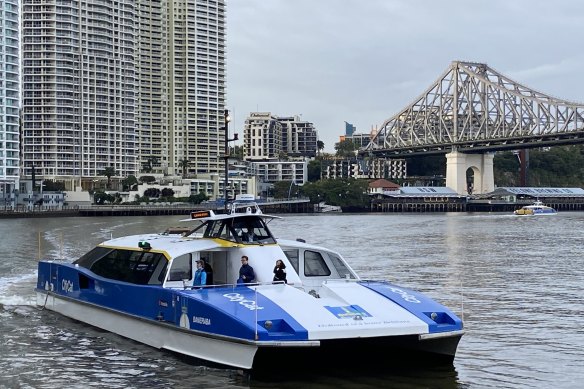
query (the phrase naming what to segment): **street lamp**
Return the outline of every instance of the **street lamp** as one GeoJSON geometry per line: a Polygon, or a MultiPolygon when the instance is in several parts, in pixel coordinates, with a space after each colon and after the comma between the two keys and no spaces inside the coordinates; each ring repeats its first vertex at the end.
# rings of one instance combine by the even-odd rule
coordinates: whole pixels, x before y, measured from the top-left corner
{"type": "Polygon", "coordinates": [[[229,142],[238,140],[238,135],[234,133],[234,137],[230,139],[228,131],[228,124],[231,119],[229,115],[229,112],[226,108],[224,111],[224,124],[225,122],[224,131],[225,131],[224,138],[224,157],[225,161],[224,172],[224,209],[226,214],[228,207],[227,201],[228,203],[228,170],[229,148],[229,142]]]}

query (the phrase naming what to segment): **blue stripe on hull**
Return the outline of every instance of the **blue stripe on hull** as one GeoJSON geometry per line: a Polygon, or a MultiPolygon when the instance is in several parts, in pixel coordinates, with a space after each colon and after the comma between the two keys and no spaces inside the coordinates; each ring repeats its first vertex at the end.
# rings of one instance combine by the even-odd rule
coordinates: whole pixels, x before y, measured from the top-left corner
{"type": "Polygon", "coordinates": [[[430,333],[436,333],[460,330],[463,328],[463,322],[452,311],[421,293],[392,284],[388,282],[378,281],[359,281],[361,285],[378,293],[398,304],[428,324],[430,333]]]}
{"type": "Polygon", "coordinates": [[[222,335],[246,340],[275,341],[308,340],[308,331],[276,304],[267,298],[254,291],[253,287],[239,286],[231,288],[207,288],[191,290],[166,289],[159,286],[138,285],[129,283],[108,280],[97,276],[83,268],[66,263],[40,262],[38,266],[37,290],[51,289],[54,293],[147,319],[165,322],[215,335],[222,335]]]}

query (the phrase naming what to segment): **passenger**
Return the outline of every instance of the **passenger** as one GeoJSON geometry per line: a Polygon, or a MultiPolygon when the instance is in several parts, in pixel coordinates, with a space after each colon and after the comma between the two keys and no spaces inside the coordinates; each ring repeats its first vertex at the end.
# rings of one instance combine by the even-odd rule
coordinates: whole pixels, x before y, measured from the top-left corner
{"type": "Polygon", "coordinates": [[[213,285],[213,270],[209,263],[208,264],[204,258],[201,258],[200,262],[201,261],[203,265],[203,269],[205,270],[207,278],[207,282],[206,285],[213,285]]]}
{"type": "Polygon", "coordinates": [[[284,283],[287,283],[286,276],[286,267],[282,260],[278,259],[276,262],[273,272],[274,274],[273,281],[275,282],[280,281],[284,281],[284,283]]]}
{"type": "Polygon", "coordinates": [[[250,243],[254,241],[254,237],[253,230],[252,228],[244,228],[242,231],[242,233],[241,238],[242,242],[248,242],[250,243]]]}
{"type": "Polygon", "coordinates": [[[242,265],[239,271],[239,278],[237,282],[240,283],[251,283],[255,281],[255,275],[253,267],[251,267],[248,263],[248,257],[244,255],[241,258],[242,265]]]}
{"type": "Polygon", "coordinates": [[[199,286],[206,285],[207,281],[207,274],[205,270],[204,269],[204,261],[200,260],[196,262],[197,268],[197,269],[195,273],[193,285],[195,286],[199,286]]]}

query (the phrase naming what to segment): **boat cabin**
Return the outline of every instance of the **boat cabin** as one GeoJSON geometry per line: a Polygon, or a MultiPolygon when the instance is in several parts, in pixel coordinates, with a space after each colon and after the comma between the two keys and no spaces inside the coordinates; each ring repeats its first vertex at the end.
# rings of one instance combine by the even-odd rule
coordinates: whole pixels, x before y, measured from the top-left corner
{"type": "Polygon", "coordinates": [[[287,283],[303,289],[308,293],[318,295],[321,284],[326,280],[359,278],[337,253],[324,248],[307,244],[303,241],[276,240],[266,222],[277,217],[262,214],[258,207],[245,206],[241,212],[215,215],[212,211],[193,212],[190,220],[197,220],[201,224],[185,233],[183,229],[169,230],[164,233],[120,238],[105,242],[74,262],[105,278],[132,283],[177,288],[193,287],[197,261],[204,260],[207,274],[207,287],[236,284],[238,278],[242,256],[247,256],[256,276],[254,283],[272,283],[275,261],[280,259],[286,264],[287,283]]]}

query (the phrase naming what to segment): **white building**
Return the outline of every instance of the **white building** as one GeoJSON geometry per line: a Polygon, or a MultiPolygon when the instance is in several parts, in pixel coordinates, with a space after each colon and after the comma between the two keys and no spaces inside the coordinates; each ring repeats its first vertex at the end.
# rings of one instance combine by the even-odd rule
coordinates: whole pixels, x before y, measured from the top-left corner
{"type": "Polygon", "coordinates": [[[23,175],[31,179],[33,165],[38,179],[63,181],[67,190],[73,190],[80,185],[87,191],[105,168],[113,168],[116,174],[112,178],[114,182],[132,175],[154,172],[173,175],[182,173],[181,163],[187,162],[189,175],[219,173],[223,170],[223,137],[225,98],[225,0],[178,0],[173,2],[120,0],[116,2],[64,0],[52,5],[32,0],[23,0],[23,119],[23,175]]]}
{"type": "Polygon", "coordinates": [[[19,71],[19,17],[18,0],[0,0],[0,125],[0,207],[14,206],[14,191],[19,188],[19,164],[20,160],[19,153],[20,146],[19,135],[20,80],[19,71]]]}
{"type": "Polygon", "coordinates": [[[155,172],[167,174],[182,174],[182,162],[187,163],[187,176],[222,172],[224,165],[223,137],[225,98],[225,0],[180,0],[169,2],[147,0],[141,3],[139,14],[140,18],[137,68],[139,72],[138,111],[138,145],[141,171],[150,163],[155,172]]]}
{"type": "Polygon", "coordinates": [[[33,0],[23,0],[23,156],[24,177],[31,178],[33,165],[37,172],[37,178],[63,181],[68,191],[81,184],[87,185],[106,168],[113,167],[118,176],[126,177],[137,172],[136,153],[135,111],[136,84],[135,67],[137,56],[135,45],[137,18],[136,1],[122,0],[111,2],[84,0],[74,1],[66,0],[55,3],[44,3],[33,0]]]}
{"type": "Polygon", "coordinates": [[[272,160],[276,160],[284,156],[293,157],[315,157],[317,152],[317,145],[318,139],[317,132],[314,127],[313,123],[301,120],[299,116],[282,117],[276,116],[268,112],[252,112],[246,120],[244,127],[244,160],[249,161],[272,160]]]}

